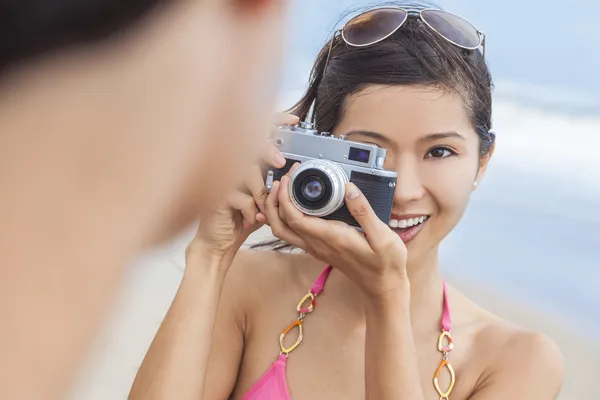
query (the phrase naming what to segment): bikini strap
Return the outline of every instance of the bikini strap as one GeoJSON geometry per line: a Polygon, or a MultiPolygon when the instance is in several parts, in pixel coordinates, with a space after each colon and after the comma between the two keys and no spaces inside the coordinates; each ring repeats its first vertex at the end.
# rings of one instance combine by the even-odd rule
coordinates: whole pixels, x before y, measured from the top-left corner
{"type": "Polygon", "coordinates": [[[320,274],[317,279],[313,284],[310,290],[315,296],[321,293],[324,289],[325,284],[332,269],[332,265],[328,265],[320,274]]]}
{"type": "Polygon", "coordinates": [[[303,320],[305,316],[313,312],[316,304],[316,297],[323,292],[325,284],[332,269],[332,265],[327,265],[318,277],[307,294],[301,299],[297,306],[297,311],[299,315],[297,319],[281,333],[280,338],[281,355],[287,355],[300,345],[303,339],[303,320]],[[284,340],[287,334],[296,327],[298,328],[298,337],[296,341],[292,346],[288,347],[284,346],[284,340]],[[308,305],[305,304],[310,301],[308,305]]]}
{"type": "Polygon", "coordinates": [[[445,281],[443,283],[443,302],[442,323],[441,321],[442,326],[442,330],[445,331],[450,332],[451,330],[451,317],[448,298],[447,291],[447,285],[445,281]]]}
{"type": "Polygon", "coordinates": [[[449,400],[449,397],[454,387],[456,380],[455,372],[449,360],[449,353],[454,349],[454,343],[451,334],[451,320],[448,296],[448,291],[446,282],[444,280],[443,287],[443,308],[441,322],[441,332],[437,343],[438,351],[442,353],[442,359],[434,375],[433,384],[441,400],[449,400]],[[450,382],[445,390],[442,389],[439,384],[439,378],[441,371],[446,368],[450,376],[450,382]]]}

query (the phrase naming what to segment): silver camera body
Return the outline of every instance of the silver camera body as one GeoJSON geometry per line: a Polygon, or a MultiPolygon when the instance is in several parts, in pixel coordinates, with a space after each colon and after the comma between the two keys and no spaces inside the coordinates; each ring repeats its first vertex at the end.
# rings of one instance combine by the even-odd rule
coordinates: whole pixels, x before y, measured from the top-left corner
{"type": "Polygon", "coordinates": [[[350,182],[354,183],[366,197],[378,217],[387,224],[390,219],[397,176],[397,172],[383,169],[387,150],[373,145],[349,141],[342,137],[335,137],[328,133],[318,131],[313,129],[311,124],[303,122],[296,126],[282,126],[276,132],[274,137],[275,143],[287,161],[286,166],[279,169],[270,169],[265,172],[265,183],[268,192],[274,182],[284,176],[296,162],[301,164],[290,177],[289,195],[296,208],[306,214],[332,220],[339,220],[353,226],[360,227],[345,205],[345,185],[350,182]]]}

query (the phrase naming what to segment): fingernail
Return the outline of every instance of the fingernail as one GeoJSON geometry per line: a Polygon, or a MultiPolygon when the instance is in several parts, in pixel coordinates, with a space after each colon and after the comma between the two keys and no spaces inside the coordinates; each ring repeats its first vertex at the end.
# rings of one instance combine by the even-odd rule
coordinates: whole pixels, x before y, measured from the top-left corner
{"type": "Polygon", "coordinates": [[[271,197],[275,192],[276,194],[280,183],[279,181],[274,181],[270,191],[269,193],[269,197],[271,197]]]}
{"type": "Polygon", "coordinates": [[[279,166],[284,166],[286,162],[285,158],[283,156],[280,152],[276,152],[278,153],[275,156],[275,163],[279,166]]]}
{"type": "Polygon", "coordinates": [[[346,196],[348,200],[353,200],[357,199],[360,195],[360,191],[359,190],[353,183],[349,183],[347,186],[346,191],[346,196]]]}

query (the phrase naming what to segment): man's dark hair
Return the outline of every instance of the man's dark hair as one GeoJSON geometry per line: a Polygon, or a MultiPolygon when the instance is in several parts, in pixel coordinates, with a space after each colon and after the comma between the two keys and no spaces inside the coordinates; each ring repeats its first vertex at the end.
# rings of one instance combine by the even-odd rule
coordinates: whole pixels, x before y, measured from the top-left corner
{"type": "Polygon", "coordinates": [[[0,71],[29,59],[69,47],[84,45],[117,35],[131,27],[152,9],[166,1],[162,0],[0,0],[0,71]]]}

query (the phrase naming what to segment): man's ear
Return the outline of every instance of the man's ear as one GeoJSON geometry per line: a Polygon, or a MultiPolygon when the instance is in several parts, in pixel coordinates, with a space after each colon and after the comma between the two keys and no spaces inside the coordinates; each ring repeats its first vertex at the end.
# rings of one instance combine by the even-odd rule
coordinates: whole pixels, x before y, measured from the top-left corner
{"type": "Polygon", "coordinates": [[[493,155],[495,148],[495,141],[491,146],[488,153],[485,155],[480,157],[479,168],[474,182],[473,189],[475,190],[480,184],[485,175],[490,160],[493,155]]]}

